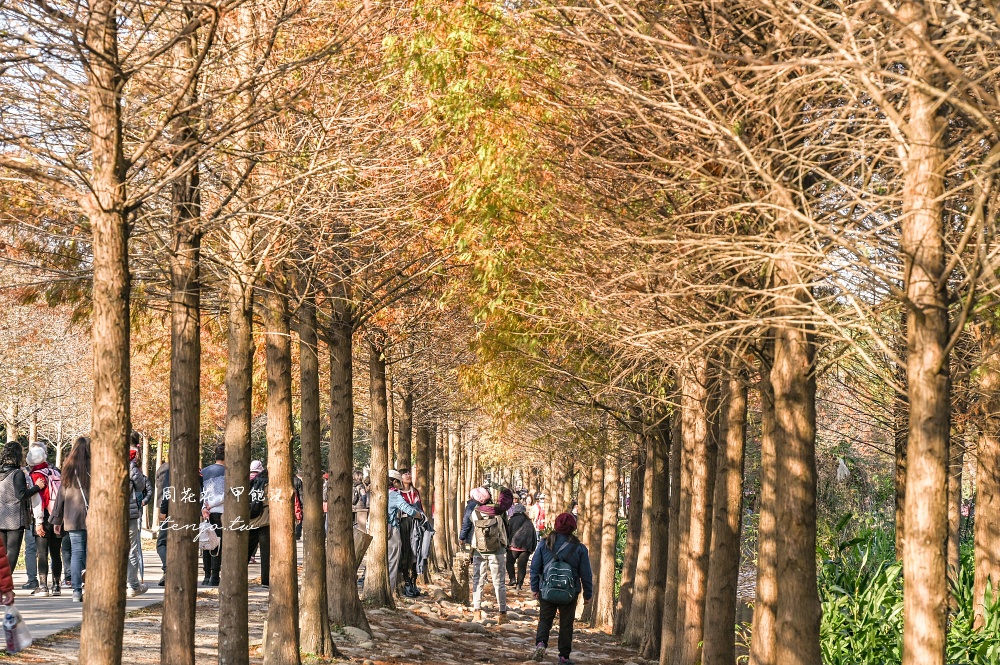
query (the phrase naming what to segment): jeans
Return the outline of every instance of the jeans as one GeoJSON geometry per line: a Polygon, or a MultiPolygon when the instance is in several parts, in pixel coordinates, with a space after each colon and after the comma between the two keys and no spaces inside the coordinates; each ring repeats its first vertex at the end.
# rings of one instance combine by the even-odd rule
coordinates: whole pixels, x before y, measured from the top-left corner
{"type": "Polygon", "coordinates": [[[34,528],[33,526],[24,529],[25,559],[25,563],[28,580],[30,582],[37,582],[37,558],[34,528]]]}
{"type": "Polygon", "coordinates": [[[165,521],[161,523],[157,536],[156,550],[161,562],[161,570],[165,573],[166,568],[167,550],[167,536],[168,532],[167,527],[168,523],[165,521]]]}
{"type": "Polygon", "coordinates": [[[138,588],[144,576],[143,563],[143,557],[141,547],[141,519],[129,519],[129,535],[130,547],[128,561],[127,584],[134,589],[138,588]]]}
{"type": "Polygon", "coordinates": [[[478,611],[481,606],[482,596],[486,581],[486,573],[489,572],[492,578],[494,590],[497,596],[500,612],[507,612],[505,576],[505,549],[501,549],[494,553],[481,553],[476,549],[473,554],[472,563],[473,609],[478,611]]]}
{"type": "Polygon", "coordinates": [[[530,553],[527,551],[517,551],[508,549],[506,556],[506,567],[508,580],[513,582],[516,578],[516,588],[521,589],[526,575],[528,561],[530,553]],[[515,574],[515,566],[516,568],[516,577],[515,574]]]}
{"type": "Polygon", "coordinates": [[[261,585],[269,586],[270,543],[270,531],[269,526],[263,526],[249,531],[248,548],[248,561],[251,555],[252,557],[259,544],[261,573],[261,585]]]}
{"type": "Polygon", "coordinates": [[[214,580],[218,580],[220,576],[221,560],[221,553],[222,547],[221,540],[223,536],[222,523],[222,513],[209,513],[209,520],[220,540],[219,547],[215,550],[203,550],[202,554],[203,560],[203,566],[205,577],[214,580]]]}
{"type": "Polygon", "coordinates": [[[398,576],[402,545],[402,541],[399,528],[394,526],[390,531],[388,542],[388,561],[390,589],[394,591],[396,587],[396,582],[398,576]]]}
{"type": "Polygon", "coordinates": [[[73,530],[68,532],[72,550],[70,567],[71,571],[71,581],[73,590],[81,592],[83,587],[82,575],[86,567],[87,530],[73,530]]]}
{"type": "Polygon", "coordinates": [[[37,555],[37,571],[42,584],[47,584],[49,568],[48,562],[51,557],[52,563],[52,585],[58,584],[62,573],[62,563],[61,554],[62,546],[62,537],[56,537],[50,523],[44,522],[45,537],[35,536],[37,555]]]}
{"type": "MultiPolygon", "coordinates": [[[[25,532],[24,528],[14,530],[0,530],[0,539],[4,544],[10,565],[11,571],[15,569],[20,555],[21,545],[25,532]]],[[[29,575],[29,581],[33,578],[29,575]]]]}
{"type": "Polygon", "coordinates": [[[61,549],[63,566],[64,582],[65,582],[64,587],[69,587],[71,583],[70,565],[72,552],[71,540],[65,532],[61,540],[61,549]]]}
{"type": "Polygon", "coordinates": [[[549,636],[557,610],[559,614],[558,656],[569,659],[572,648],[573,626],[578,597],[566,605],[556,605],[539,599],[539,621],[536,634],[535,642],[548,645],[549,636]]]}

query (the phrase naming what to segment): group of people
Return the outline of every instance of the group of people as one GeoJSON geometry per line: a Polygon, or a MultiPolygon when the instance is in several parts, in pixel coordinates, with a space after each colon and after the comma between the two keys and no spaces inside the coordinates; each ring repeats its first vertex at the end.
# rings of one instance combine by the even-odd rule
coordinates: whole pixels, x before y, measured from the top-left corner
{"type": "Polygon", "coordinates": [[[507,624],[507,586],[521,591],[530,557],[530,588],[534,598],[539,601],[539,619],[536,633],[534,659],[539,662],[544,658],[555,617],[559,615],[558,652],[560,665],[571,665],[573,626],[579,595],[583,596],[584,603],[590,603],[593,593],[592,573],[588,550],[574,534],[578,522],[572,513],[561,513],[555,518],[553,530],[543,538],[539,537],[544,524],[544,511],[539,523],[537,509],[532,515],[526,505],[508,489],[500,488],[496,495],[487,487],[477,487],[471,491],[465,508],[459,540],[472,551],[472,598],[475,621],[483,620],[482,602],[487,576],[491,577],[499,608],[497,625],[507,624]]]}
{"type": "MultiPolygon", "coordinates": [[[[26,455],[21,442],[7,441],[0,453],[0,585],[0,597],[6,593],[4,563],[12,570],[17,566],[23,544],[28,581],[21,587],[35,596],[61,596],[63,588],[71,589],[73,601],[82,602],[85,577],[91,465],[90,439],[78,436],[60,470],[49,463],[47,447],[43,444],[30,444],[26,455]]],[[[129,439],[130,470],[130,485],[128,527],[130,546],[126,594],[130,597],[144,593],[140,527],[142,510],[151,500],[151,485],[141,470],[138,435],[129,439]]]]}

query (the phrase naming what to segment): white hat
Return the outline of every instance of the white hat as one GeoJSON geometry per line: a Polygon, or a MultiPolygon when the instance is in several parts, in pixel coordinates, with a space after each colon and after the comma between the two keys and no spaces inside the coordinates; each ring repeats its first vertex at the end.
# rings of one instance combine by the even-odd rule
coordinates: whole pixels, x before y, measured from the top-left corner
{"type": "Polygon", "coordinates": [[[32,444],[29,448],[26,458],[27,465],[33,466],[45,462],[47,457],[47,451],[45,446],[32,444]]]}
{"type": "Polygon", "coordinates": [[[402,483],[402,477],[400,473],[396,470],[394,469],[389,471],[388,475],[390,479],[398,480],[402,483]]]}
{"type": "Polygon", "coordinates": [[[252,460],[250,467],[250,472],[255,472],[259,473],[264,471],[264,466],[260,460],[252,460]]]}

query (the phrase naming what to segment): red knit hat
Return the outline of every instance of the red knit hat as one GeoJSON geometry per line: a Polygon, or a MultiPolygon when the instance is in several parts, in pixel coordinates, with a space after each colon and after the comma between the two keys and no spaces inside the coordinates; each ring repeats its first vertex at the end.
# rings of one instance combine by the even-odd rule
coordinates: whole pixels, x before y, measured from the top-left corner
{"type": "Polygon", "coordinates": [[[564,512],[556,517],[554,525],[554,532],[561,533],[567,535],[571,534],[577,528],[577,519],[573,514],[564,512]]]}

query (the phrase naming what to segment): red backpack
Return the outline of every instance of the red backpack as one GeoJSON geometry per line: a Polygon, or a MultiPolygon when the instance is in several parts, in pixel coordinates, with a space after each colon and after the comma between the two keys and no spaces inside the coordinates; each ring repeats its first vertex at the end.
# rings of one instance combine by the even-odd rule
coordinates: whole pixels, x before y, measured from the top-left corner
{"type": "Polygon", "coordinates": [[[54,511],[55,503],[61,489],[61,472],[57,469],[49,467],[40,470],[39,472],[46,476],[48,493],[48,504],[44,507],[50,514],[54,511]]]}

